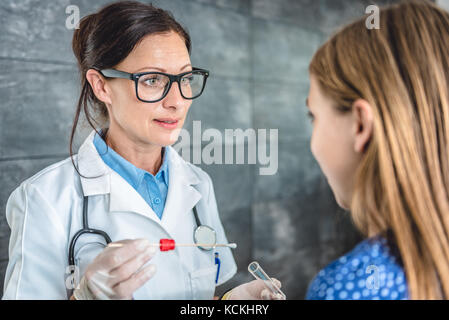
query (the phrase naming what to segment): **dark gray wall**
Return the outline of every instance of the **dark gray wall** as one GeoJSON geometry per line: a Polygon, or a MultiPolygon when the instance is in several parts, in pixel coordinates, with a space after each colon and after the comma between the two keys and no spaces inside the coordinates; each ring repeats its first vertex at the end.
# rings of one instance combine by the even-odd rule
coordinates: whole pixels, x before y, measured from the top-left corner
{"type": "MultiPolygon", "coordinates": [[[[201,120],[203,128],[232,129],[236,128],[279,129],[279,170],[275,176],[260,176],[258,165],[200,165],[212,176],[222,219],[230,241],[236,241],[239,246],[235,252],[240,273],[220,290],[251,279],[246,269],[249,262],[256,260],[272,275],[281,280],[288,298],[303,299],[309,282],[319,269],[351,248],[361,237],[353,228],[347,213],[339,209],[327,184],[310,152],[309,145],[311,127],[305,116],[304,102],[308,91],[307,67],[313,53],[333,29],[352,18],[363,15],[365,8],[372,1],[352,0],[191,0],[167,0],[152,2],[170,11],[190,31],[193,41],[193,64],[210,70],[212,74],[205,93],[193,105],[185,128],[191,129],[193,120],[201,120]]],[[[70,45],[73,31],[65,28],[67,4],[78,5],[83,16],[110,2],[106,0],[94,1],[83,0],[73,1],[13,0],[0,2],[0,184],[0,291],[3,287],[3,279],[8,259],[9,230],[4,214],[7,197],[19,183],[46,166],[68,156],[68,136],[79,90],[77,69],[70,45]]],[[[86,136],[87,128],[79,136],[86,136]]]]}

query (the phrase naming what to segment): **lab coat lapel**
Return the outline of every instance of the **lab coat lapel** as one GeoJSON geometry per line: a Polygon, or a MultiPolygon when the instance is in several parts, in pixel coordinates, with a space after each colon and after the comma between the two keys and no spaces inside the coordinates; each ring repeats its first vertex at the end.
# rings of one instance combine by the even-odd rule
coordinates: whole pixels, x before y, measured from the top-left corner
{"type": "Polygon", "coordinates": [[[87,196],[102,194],[110,194],[109,209],[110,212],[135,212],[153,220],[159,224],[161,223],[155,212],[151,208],[132,186],[127,183],[121,176],[105,164],[98,153],[93,143],[95,132],[93,130],[78,151],[78,162],[79,170],[82,176],[80,177],[84,195],[87,196]]]}
{"type": "Polygon", "coordinates": [[[179,222],[183,219],[185,214],[188,214],[201,198],[201,193],[192,186],[198,184],[200,180],[189,166],[172,147],[168,147],[169,175],[169,186],[167,198],[162,217],[162,224],[167,231],[173,236],[179,222]]]}
{"type": "Polygon", "coordinates": [[[117,173],[115,171],[111,173],[110,200],[110,204],[109,208],[110,212],[134,212],[142,215],[154,221],[158,224],[161,223],[159,218],[156,214],[148,204],[136,190],[125,180],[117,173]]]}
{"type": "Polygon", "coordinates": [[[111,170],[102,160],[93,144],[93,139],[96,131],[92,131],[81,146],[77,156],[77,163],[82,187],[84,196],[87,196],[101,194],[105,194],[110,192],[110,172],[111,170]]]}

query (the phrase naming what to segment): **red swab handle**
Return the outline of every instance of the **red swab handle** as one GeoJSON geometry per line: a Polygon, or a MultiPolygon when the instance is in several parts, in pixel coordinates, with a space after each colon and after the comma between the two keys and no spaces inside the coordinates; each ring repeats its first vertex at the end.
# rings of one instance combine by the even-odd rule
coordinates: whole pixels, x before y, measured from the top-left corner
{"type": "Polygon", "coordinates": [[[175,248],[175,241],[172,239],[160,239],[160,251],[167,251],[174,250],[175,248]]]}

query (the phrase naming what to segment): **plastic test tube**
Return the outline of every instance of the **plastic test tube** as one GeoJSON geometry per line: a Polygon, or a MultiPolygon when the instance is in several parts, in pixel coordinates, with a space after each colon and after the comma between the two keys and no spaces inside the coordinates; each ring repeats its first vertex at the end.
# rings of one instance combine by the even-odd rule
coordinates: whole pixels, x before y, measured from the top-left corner
{"type": "Polygon", "coordinates": [[[274,282],[264,271],[260,266],[259,263],[254,261],[254,262],[250,263],[248,267],[249,272],[257,279],[259,279],[263,280],[266,287],[274,294],[279,297],[280,296],[284,300],[286,299],[286,295],[278,288],[274,282]]]}

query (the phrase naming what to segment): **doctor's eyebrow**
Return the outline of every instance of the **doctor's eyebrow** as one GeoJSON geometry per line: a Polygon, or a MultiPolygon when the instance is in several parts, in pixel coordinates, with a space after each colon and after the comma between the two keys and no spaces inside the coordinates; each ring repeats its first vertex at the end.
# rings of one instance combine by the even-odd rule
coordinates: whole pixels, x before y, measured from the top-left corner
{"type": "MultiPolygon", "coordinates": [[[[156,67],[147,66],[142,68],[141,68],[135,71],[134,73],[136,73],[142,71],[146,69],[152,69],[157,70],[161,72],[164,72],[165,74],[166,70],[165,69],[156,67]]],[[[191,63],[187,64],[180,69],[180,71],[181,71],[190,66],[192,65],[190,64],[191,63]]]]}
{"type": "Polygon", "coordinates": [[[306,98],[305,103],[306,107],[309,108],[309,103],[308,98],[306,98]]]}

